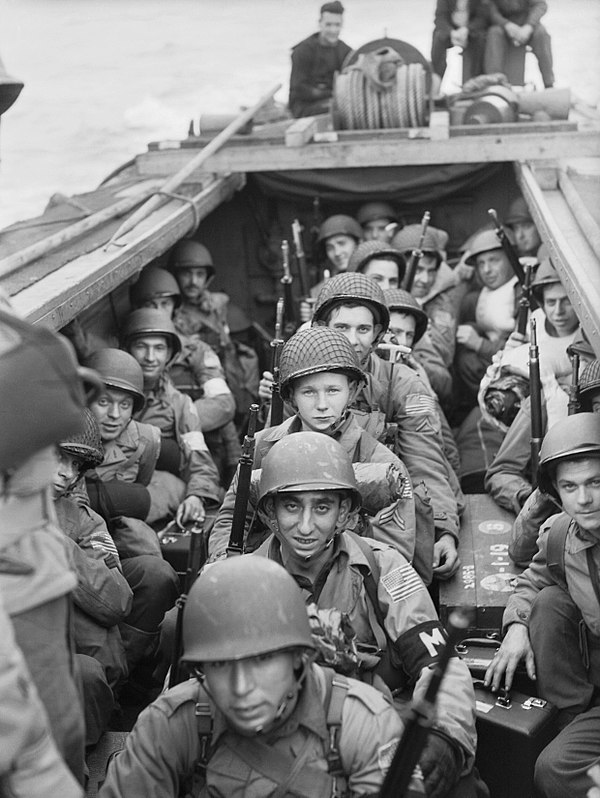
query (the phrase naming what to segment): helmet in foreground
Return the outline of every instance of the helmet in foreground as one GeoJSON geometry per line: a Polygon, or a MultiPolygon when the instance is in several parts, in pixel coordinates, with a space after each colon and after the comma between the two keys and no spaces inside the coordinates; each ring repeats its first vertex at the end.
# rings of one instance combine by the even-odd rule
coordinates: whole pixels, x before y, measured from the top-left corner
{"type": "Polygon", "coordinates": [[[558,494],[554,486],[553,481],[557,464],[561,461],[589,457],[600,457],[600,414],[594,413],[579,413],[568,417],[552,427],[545,435],[540,452],[540,464],[538,478],[539,489],[558,499],[558,494]]]}
{"type": "Polygon", "coordinates": [[[104,451],[101,439],[99,425],[93,413],[87,408],[84,409],[85,425],[81,433],[69,436],[66,440],[59,442],[59,448],[72,455],[76,456],[82,460],[82,470],[86,470],[91,469],[102,463],[104,458],[104,451]]]}
{"type": "Polygon", "coordinates": [[[382,289],[376,282],[360,273],[346,272],[335,276],[325,282],[318,295],[314,309],[313,324],[320,322],[326,324],[330,312],[339,305],[360,304],[364,305],[372,311],[375,324],[379,324],[382,329],[376,340],[380,339],[389,326],[389,312],[382,289]]]}
{"type": "Polygon", "coordinates": [[[291,575],[280,565],[269,559],[256,555],[243,555],[216,563],[200,575],[189,592],[183,616],[183,661],[194,662],[233,661],[296,648],[314,649],[306,607],[300,589],[291,575]]]}
{"type": "Polygon", "coordinates": [[[141,367],[134,357],[125,351],[113,348],[104,348],[92,354],[85,360],[84,365],[96,371],[100,376],[105,386],[132,394],[134,402],[133,409],[134,414],[144,408],[145,398],[143,387],[143,373],[141,367]]]}

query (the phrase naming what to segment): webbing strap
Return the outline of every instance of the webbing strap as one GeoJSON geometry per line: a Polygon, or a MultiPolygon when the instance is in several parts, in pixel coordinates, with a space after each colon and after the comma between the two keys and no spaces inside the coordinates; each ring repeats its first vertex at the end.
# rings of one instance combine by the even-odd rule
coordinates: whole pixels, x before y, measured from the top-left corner
{"type": "Polygon", "coordinates": [[[547,567],[550,573],[558,585],[566,590],[567,588],[565,573],[565,545],[567,536],[572,520],[566,513],[562,513],[554,523],[548,532],[547,547],[547,567]]]}

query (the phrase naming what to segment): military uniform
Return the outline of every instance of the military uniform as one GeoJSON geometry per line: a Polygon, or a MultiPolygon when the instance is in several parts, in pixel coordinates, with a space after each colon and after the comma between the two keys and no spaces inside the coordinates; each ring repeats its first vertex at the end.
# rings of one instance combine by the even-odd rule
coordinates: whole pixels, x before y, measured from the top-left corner
{"type": "Polygon", "coordinates": [[[447,263],[442,261],[436,273],[436,277],[432,287],[427,295],[417,300],[430,319],[433,342],[447,367],[451,366],[454,355],[456,331],[458,323],[459,308],[462,295],[459,278],[447,263]]]}
{"type": "MultiPolygon", "coordinates": [[[[416,556],[420,565],[431,573],[433,540],[424,539],[425,529],[420,529],[423,536],[419,539],[416,533],[415,501],[410,478],[405,465],[386,447],[379,443],[356,423],[353,415],[349,414],[340,424],[333,436],[347,452],[352,462],[365,464],[388,463],[399,469],[403,484],[402,497],[395,500],[387,506],[378,508],[377,514],[370,518],[370,530],[366,533],[395,547],[410,561],[416,556]]],[[[227,493],[214,525],[209,541],[209,555],[212,560],[224,555],[229,539],[237,486],[237,475],[227,493]]],[[[277,441],[302,429],[301,419],[296,415],[276,427],[272,427],[257,433],[254,454],[254,468],[259,469],[265,455],[277,441]]],[[[250,551],[256,548],[268,532],[261,524],[258,529],[252,525],[256,511],[256,491],[252,493],[247,512],[246,528],[248,535],[245,548],[250,551]]]]}
{"type": "MultiPolygon", "coordinates": [[[[281,727],[271,732],[266,740],[272,765],[265,767],[256,757],[248,761],[245,754],[246,748],[252,749],[255,740],[237,734],[228,727],[223,716],[215,709],[211,747],[204,786],[193,792],[189,789],[196,766],[202,756],[196,705],[207,701],[207,695],[196,681],[188,681],[165,693],[141,714],[127,741],[125,750],[111,763],[106,781],[99,793],[99,798],[177,798],[185,784],[188,788],[183,794],[229,798],[263,798],[274,791],[282,779],[277,777],[277,753],[296,762],[302,761],[302,768],[292,776],[284,795],[301,795],[307,798],[332,795],[331,781],[327,793],[322,789],[327,783],[327,755],[329,740],[325,707],[325,679],[322,669],[313,664],[302,687],[299,701],[292,714],[281,727]],[[311,786],[312,769],[318,771],[311,786]]],[[[351,796],[377,795],[403,727],[398,715],[382,694],[352,679],[348,679],[348,690],[343,703],[339,739],[339,755],[351,796]]]]}
{"type": "MultiPolygon", "coordinates": [[[[382,669],[382,652],[387,652],[393,666],[388,679],[397,679],[396,687],[414,686],[414,698],[422,697],[430,674],[428,667],[434,662],[443,639],[440,622],[428,592],[416,573],[401,554],[384,544],[365,538],[362,542],[369,547],[379,570],[379,578],[373,574],[376,583],[377,597],[385,628],[380,626],[365,586],[365,571],[371,571],[371,564],[361,548],[351,536],[343,532],[336,539],[333,563],[318,591],[311,591],[298,580],[306,599],[315,601],[321,609],[335,608],[349,616],[356,638],[363,675],[371,671],[387,676],[382,669]]],[[[468,770],[472,764],[475,752],[474,700],[469,672],[461,659],[452,658],[437,697],[437,718],[433,727],[460,746],[468,770]]],[[[276,538],[270,538],[254,553],[281,562],[280,548],[276,538]]]]}
{"type": "Polygon", "coordinates": [[[441,426],[435,401],[432,397],[428,388],[412,369],[402,363],[394,364],[383,360],[372,353],[366,362],[367,386],[361,389],[352,409],[358,424],[380,440],[385,434],[385,426],[391,424],[397,425],[397,439],[395,450],[405,463],[414,485],[422,481],[428,490],[433,506],[436,531],[436,539],[447,532],[457,539],[459,526],[458,511],[458,502],[462,503],[462,494],[456,477],[442,450],[441,426]]]}

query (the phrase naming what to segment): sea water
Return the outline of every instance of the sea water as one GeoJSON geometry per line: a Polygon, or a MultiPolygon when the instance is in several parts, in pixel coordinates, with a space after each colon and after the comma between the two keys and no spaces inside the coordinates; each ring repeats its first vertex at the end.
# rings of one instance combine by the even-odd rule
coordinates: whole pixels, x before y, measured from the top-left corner
{"type": "MultiPolygon", "coordinates": [[[[15,105],[2,117],[0,129],[0,226],[40,213],[53,192],[69,194],[91,190],[116,167],[144,149],[150,140],[185,138],[191,118],[197,121],[201,113],[234,113],[251,104],[278,82],[283,84],[275,99],[287,101],[291,46],[315,30],[320,2],[304,0],[0,0],[0,53],[8,72],[27,84],[15,105]]],[[[552,35],[557,85],[570,87],[587,102],[595,106],[600,92],[600,0],[551,0],[544,22],[552,35]]],[[[353,47],[386,35],[408,41],[429,57],[435,0],[345,0],[346,12],[342,38],[353,47]]],[[[456,52],[451,54],[445,89],[456,89],[461,66],[456,52]]],[[[527,79],[540,81],[534,59],[529,55],[527,79]]]]}

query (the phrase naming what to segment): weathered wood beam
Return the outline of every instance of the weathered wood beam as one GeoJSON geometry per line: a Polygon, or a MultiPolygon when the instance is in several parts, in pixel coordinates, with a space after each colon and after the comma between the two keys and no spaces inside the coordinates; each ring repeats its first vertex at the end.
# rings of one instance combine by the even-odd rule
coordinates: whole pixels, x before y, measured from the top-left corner
{"type": "MultiPolygon", "coordinates": [[[[490,134],[456,137],[440,140],[379,137],[374,140],[349,141],[343,140],[333,143],[310,143],[303,147],[300,156],[296,148],[286,147],[284,143],[255,143],[246,147],[229,147],[217,153],[205,162],[203,170],[217,173],[371,167],[383,167],[409,165],[429,165],[453,163],[470,163],[523,161],[564,157],[565,153],[576,151],[579,157],[600,155],[600,134],[594,130],[581,132],[521,133],[517,135],[490,134]]],[[[147,152],[137,157],[136,162],[140,175],[168,175],[180,168],[193,157],[194,150],[184,148],[147,152]]]]}

